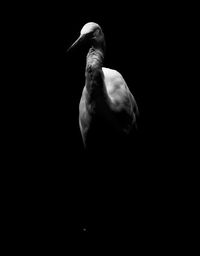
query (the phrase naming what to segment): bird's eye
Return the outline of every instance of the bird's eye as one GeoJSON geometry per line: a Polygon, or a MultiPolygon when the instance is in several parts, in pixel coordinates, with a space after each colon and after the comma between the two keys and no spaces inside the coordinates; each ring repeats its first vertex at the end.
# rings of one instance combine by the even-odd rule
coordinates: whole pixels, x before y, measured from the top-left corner
{"type": "Polygon", "coordinates": [[[94,36],[98,36],[100,31],[98,28],[94,31],[94,36]]]}

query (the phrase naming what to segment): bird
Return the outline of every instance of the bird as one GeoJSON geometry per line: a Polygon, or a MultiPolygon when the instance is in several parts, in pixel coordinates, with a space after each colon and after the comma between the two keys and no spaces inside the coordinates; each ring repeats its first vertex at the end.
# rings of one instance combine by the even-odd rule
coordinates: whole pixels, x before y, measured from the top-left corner
{"type": "Polygon", "coordinates": [[[68,48],[67,53],[76,47],[80,47],[86,41],[90,47],[86,57],[85,76],[85,83],[79,105],[79,126],[84,148],[92,153],[104,156],[107,154],[108,159],[111,152],[123,152],[126,146],[124,143],[130,137],[128,137],[137,125],[137,118],[139,115],[139,110],[135,98],[126,83],[121,73],[114,69],[108,68],[103,66],[104,62],[106,43],[104,33],[100,25],[94,22],[88,22],[82,27],[79,38],[68,48]]]}

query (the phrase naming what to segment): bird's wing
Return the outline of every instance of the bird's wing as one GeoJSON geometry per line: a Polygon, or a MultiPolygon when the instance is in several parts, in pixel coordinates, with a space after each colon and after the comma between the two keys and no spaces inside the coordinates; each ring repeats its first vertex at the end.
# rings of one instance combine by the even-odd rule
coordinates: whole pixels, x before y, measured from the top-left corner
{"type": "Polygon", "coordinates": [[[126,83],[121,74],[117,71],[112,69],[104,68],[103,67],[104,78],[105,84],[109,98],[110,98],[111,104],[112,109],[116,111],[120,111],[124,110],[131,114],[137,114],[139,113],[138,109],[137,104],[134,97],[130,91],[126,83]]]}

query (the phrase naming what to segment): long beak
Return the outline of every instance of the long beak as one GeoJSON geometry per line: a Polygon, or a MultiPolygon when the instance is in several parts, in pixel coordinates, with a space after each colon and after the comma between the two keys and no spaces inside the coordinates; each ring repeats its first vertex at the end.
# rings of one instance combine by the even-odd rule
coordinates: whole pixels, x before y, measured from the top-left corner
{"type": "Polygon", "coordinates": [[[76,46],[81,42],[83,41],[84,37],[84,35],[80,35],[78,39],[67,49],[67,52],[76,46]]]}

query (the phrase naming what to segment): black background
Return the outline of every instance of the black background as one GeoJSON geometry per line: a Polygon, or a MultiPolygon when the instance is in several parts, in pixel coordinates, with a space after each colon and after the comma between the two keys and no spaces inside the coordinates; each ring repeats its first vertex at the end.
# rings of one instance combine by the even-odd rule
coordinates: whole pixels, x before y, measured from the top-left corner
{"type": "MultiPolygon", "coordinates": [[[[182,10],[178,6],[135,4],[124,5],[116,4],[106,8],[103,4],[98,6],[94,3],[84,8],[80,6],[72,7],[65,3],[62,14],[51,6],[33,9],[29,8],[18,23],[11,22],[12,31],[9,62],[14,70],[11,79],[13,84],[7,87],[6,107],[9,111],[5,124],[7,141],[5,151],[8,152],[7,168],[12,169],[8,181],[15,190],[11,194],[15,211],[25,225],[24,233],[33,230],[37,233],[43,234],[57,226],[64,233],[78,234],[82,237],[104,235],[120,237],[124,234],[130,234],[139,240],[153,238],[162,240],[159,234],[172,234],[171,223],[179,221],[176,212],[178,203],[177,180],[180,176],[177,168],[179,164],[176,148],[180,141],[180,132],[176,124],[179,118],[180,106],[175,109],[180,87],[179,77],[185,75],[181,73],[180,58],[181,42],[178,38],[183,26],[183,19],[178,15],[182,10]],[[108,166],[100,155],[100,162],[85,158],[78,122],[78,107],[84,83],[84,73],[87,44],[66,54],[67,48],[76,40],[83,25],[90,21],[97,22],[104,31],[107,47],[104,66],[117,70],[122,74],[137,102],[140,112],[137,135],[129,151],[127,158],[123,155],[123,161],[112,156],[108,166]]],[[[173,225],[173,232],[177,228],[173,225]]]]}

